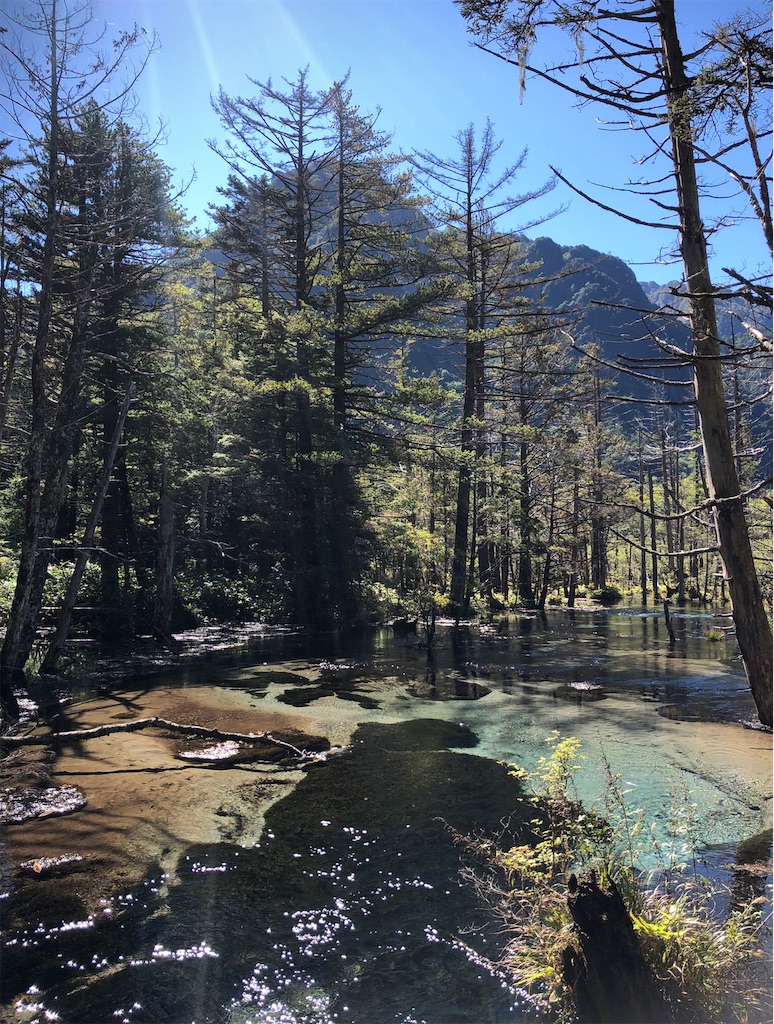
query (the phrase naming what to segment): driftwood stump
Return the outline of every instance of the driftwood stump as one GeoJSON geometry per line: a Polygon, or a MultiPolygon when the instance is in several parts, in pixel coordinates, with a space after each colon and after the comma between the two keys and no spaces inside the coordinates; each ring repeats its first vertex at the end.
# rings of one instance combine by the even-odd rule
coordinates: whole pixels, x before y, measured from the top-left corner
{"type": "Polygon", "coordinates": [[[589,876],[578,880],[572,875],[569,882],[568,905],[577,935],[577,946],[568,946],[564,953],[563,964],[565,981],[572,993],[580,1024],[671,1024],[673,1016],[663,996],[658,982],[645,961],[637,940],[631,920],[619,892],[612,881],[602,889],[593,871],[589,876]]]}

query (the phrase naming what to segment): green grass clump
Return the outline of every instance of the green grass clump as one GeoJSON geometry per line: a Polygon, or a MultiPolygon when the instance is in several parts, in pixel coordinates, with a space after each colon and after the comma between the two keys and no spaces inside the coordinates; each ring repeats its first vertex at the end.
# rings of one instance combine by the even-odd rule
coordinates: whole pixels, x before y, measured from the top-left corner
{"type": "Polygon", "coordinates": [[[594,875],[602,886],[614,884],[623,899],[644,957],[670,1006],[675,1007],[675,1019],[698,1022],[769,1021],[768,981],[761,979],[767,956],[766,936],[770,935],[762,896],[736,901],[723,883],[702,876],[697,867],[696,809],[687,790],[674,794],[666,831],[646,822],[643,810],[629,808],[621,781],[603,757],[605,785],[600,797],[588,806],[579,799],[574,780],[584,761],[577,738],[562,738],[556,732],[548,739],[550,754],[540,758],[533,772],[508,764],[509,773],[525,785],[524,803],[531,809],[532,841],[503,849],[495,843],[469,840],[466,844],[478,863],[463,870],[484,901],[500,919],[508,939],[497,966],[528,994],[543,1019],[572,1021],[576,1010],[563,968],[568,950],[581,952],[567,901],[569,875],[594,875]]]}

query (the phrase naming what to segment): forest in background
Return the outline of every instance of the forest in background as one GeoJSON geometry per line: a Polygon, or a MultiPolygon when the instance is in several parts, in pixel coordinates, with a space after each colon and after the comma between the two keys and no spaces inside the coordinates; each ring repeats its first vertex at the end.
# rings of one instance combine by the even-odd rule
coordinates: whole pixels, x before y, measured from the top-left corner
{"type": "MultiPolygon", "coordinates": [[[[68,633],[85,625],[111,645],[150,633],[169,644],[175,631],[207,621],[262,620],[326,628],[408,616],[432,629],[437,614],[457,619],[632,594],[638,599],[720,604],[729,598],[715,510],[730,502],[742,509],[764,606],[771,603],[770,288],[737,275],[708,297],[718,313],[717,353],[700,356],[723,374],[723,393],[712,400],[729,427],[735,489],[720,499],[706,460],[707,436],[695,398],[697,300],[684,284],[650,301],[621,262],[579,246],[566,251],[540,236],[529,203],[553,189],[555,177],[531,195],[517,189],[527,151],[503,168],[498,135],[489,122],[461,127],[449,154],[401,154],[342,80],[318,93],[302,68],[279,83],[250,80],[250,99],[220,94],[214,101],[224,128],[222,183],[212,184],[213,235],[191,233],[155,139],[134,118],[129,95],[154,43],[139,30],[99,52],[92,47],[88,7],[67,10],[62,0],[29,4],[29,28],[39,34],[36,54],[27,52],[12,31],[0,36],[6,80],[4,103],[17,122],[3,149],[0,242],[0,566],[5,637],[0,663],[4,701],[13,704],[12,682],[21,669],[57,670],[68,633]]],[[[758,152],[769,132],[770,27],[739,24],[725,35],[715,32],[692,79],[691,108],[720,167],[731,160],[725,137],[736,134],[753,170],[742,182],[770,245],[769,161],[758,152]],[[743,52],[748,74],[736,73],[743,52]]]]}

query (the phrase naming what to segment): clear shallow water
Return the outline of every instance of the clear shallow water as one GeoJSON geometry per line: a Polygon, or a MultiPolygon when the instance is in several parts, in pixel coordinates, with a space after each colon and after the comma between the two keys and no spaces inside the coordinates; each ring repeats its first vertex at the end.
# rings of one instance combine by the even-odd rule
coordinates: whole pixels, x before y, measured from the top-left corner
{"type": "MultiPolygon", "coordinates": [[[[493,827],[512,809],[517,790],[491,762],[465,755],[432,751],[392,751],[375,745],[367,732],[350,754],[318,769],[271,814],[260,846],[243,850],[227,844],[193,847],[181,859],[174,884],[152,876],[140,892],[114,906],[103,921],[65,934],[51,929],[34,930],[21,940],[35,947],[5,949],[6,969],[29,960],[46,1004],[71,1021],[242,1021],[313,1022],[399,1020],[512,1021],[514,998],[452,945],[457,932],[480,916],[470,896],[457,883],[458,854],[435,815],[444,815],[465,829],[488,821],[493,827]]],[[[388,727],[375,743],[389,744],[396,727],[388,727]]]]}
{"type": "Polygon", "coordinates": [[[602,786],[596,753],[603,751],[639,806],[663,821],[674,789],[686,786],[697,809],[696,829],[709,846],[714,864],[732,859],[734,844],[760,830],[765,820],[770,780],[750,778],[768,763],[757,748],[771,739],[730,724],[752,716],[752,703],[731,646],[704,639],[710,617],[685,618],[673,648],[658,615],[624,612],[558,614],[511,624],[506,633],[471,630],[455,646],[443,630],[432,663],[413,639],[384,632],[361,638],[287,637],[258,643],[238,656],[162,678],[159,684],[193,688],[216,685],[219,704],[246,697],[263,710],[282,709],[325,725],[350,749],[312,768],[290,795],[269,809],[259,845],[245,848],[229,843],[192,844],[168,878],[151,866],[143,886],[110,902],[92,919],[69,920],[65,905],[40,908],[39,918],[3,936],[3,1000],[28,992],[29,1013],[14,1013],[13,1020],[44,1020],[53,1013],[71,1024],[102,1024],[109,1021],[283,1024],[382,1023],[473,1024],[534,1019],[521,998],[457,942],[461,935],[483,954],[494,952],[496,935],[468,936],[466,927],[483,919],[471,896],[458,882],[459,857],[441,818],[462,832],[496,832],[504,819],[518,835],[517,787],[498,760],[534,766],[552,729],[580,738],[589,760],[579,788],[590,797],[602,786]],[[571,682],[602,684],[606,699],[587,704],[560,699],[556,689],[571,682]]]}

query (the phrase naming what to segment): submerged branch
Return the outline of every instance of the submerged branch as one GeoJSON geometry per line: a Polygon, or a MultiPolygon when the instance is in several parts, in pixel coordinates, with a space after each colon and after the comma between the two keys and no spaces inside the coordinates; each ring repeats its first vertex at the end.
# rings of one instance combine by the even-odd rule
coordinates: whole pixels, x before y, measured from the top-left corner
{"type": "Polygon", "coordinates": [[[133,732],[148,728],[156,728],[191,736],[249,743],[261,743],[286,749],[298,757],[305,757],[306,753],[294,745],[276,738],[269,733],[262,734],[226,732],[213,728],[177,723],[158,717],[151,717],[124,723],[104,725],[86,729],[40,734],[2,737],[2,743],[12,747],[36,745],[46,745],[57,742],[77,742],[87,739],[93,739],[120,732],[133,732]]]}

